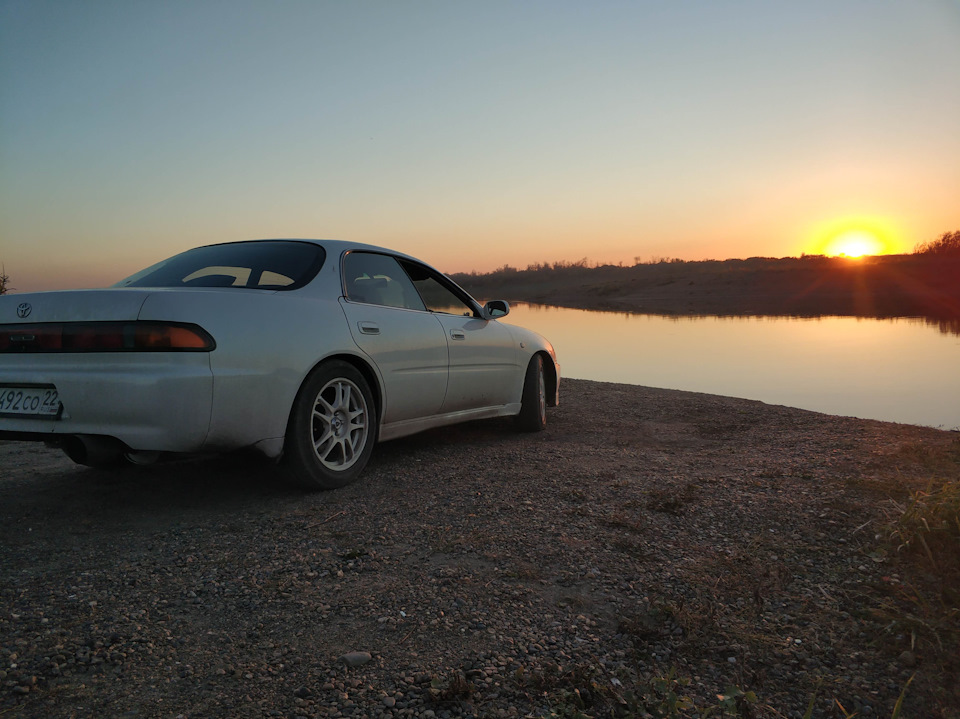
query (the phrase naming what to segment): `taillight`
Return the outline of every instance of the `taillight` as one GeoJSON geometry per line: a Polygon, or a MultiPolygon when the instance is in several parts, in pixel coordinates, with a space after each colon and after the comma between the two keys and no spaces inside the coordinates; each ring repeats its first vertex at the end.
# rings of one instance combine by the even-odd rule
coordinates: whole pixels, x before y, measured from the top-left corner
{"type": "Polygon", "coordinates": [[[108,322],[46,323],[15,325],[0,325],[0,352],[141,352],[170,351],[203,352],[212,351],[216,346],[214,339],[202,328],[193,324],[138,321],[134,322],[108,322]]]}
{"type": "Polygon", "coordinates": [[[139,349],[150,350],[179,350],[208,351],[213,349],[214,345],[212,338],[204,331],[196,326],[170,325],[159,324],[137,326],[133,344],[139,349]]]}

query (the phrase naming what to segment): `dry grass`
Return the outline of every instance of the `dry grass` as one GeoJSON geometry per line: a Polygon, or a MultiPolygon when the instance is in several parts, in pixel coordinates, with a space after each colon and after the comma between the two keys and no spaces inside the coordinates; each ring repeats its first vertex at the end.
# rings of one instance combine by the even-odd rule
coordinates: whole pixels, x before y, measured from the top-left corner
{"type": "MultiPolygon", "coordinates": [[[[960,669],[960,442],[955,441],[950,445],[940,447],[918,444],[901,448],[899,455],[912,461],[925,473],[934,472],[951,478],[930,480],[924,489],[915,489],[905,498],[890,500],[887,511],[886,526],[880,536],[893,570],[886,581],[881,598],[874,610],[875,617],[885,625],[882,640],[894,651],[908,652],[924,664],[934,668],[940,677],[956,677],[960,669]]],[[[960,688],[946,681],[938,690],[944,695],[944,701],[960,707],[960,688]]]]}

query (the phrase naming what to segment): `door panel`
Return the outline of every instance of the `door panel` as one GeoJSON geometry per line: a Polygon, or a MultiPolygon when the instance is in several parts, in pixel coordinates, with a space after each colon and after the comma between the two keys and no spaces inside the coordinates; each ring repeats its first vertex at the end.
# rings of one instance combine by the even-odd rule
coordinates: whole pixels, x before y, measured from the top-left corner
{"type": "Polygon", "coordinates": [[[468,409],[501,405],[518,400],[517,385],[520,371],[517,365],[517,351],[510,331],[495,321],[488,321],[477,318],[437,313],[433,315],[443,327],[448,347],[450,365],[446,396],[442,408],[443,413],[468,409]]]}
{"type": "Polygon", "coordinates": [[[450,369],[446,395],[441,411],[445,413],[478,408],[500,406],[519,399],[521,370],[517,369],[518,351],[510,330],[494,321],[480,318],[480,309],[471,298],[444,276],[428,267],[408,260],[400,261],[424,305],[440,323],[449,349],[450,369]]]}
{"type": "Polygon", "coordinates": [[[384,401],[383,422],[392,422],[428,416],[439,412],[447,386],[447,343],[441,326],[430,313],[396,307],[354,302],[341,298],[340,303],[357,346],[373,358],[380,370],[384,386],[384,401]]]}
{"type": "Polygon", "coordinates": [[[448,352],[443,330],[433,315],[424,312],[367,304],[355,303],[340,299],[356,344],[375,361],[381,372],[385,392],[384,423],[433,415],[440,411],[446,389],[448,352]]]}
{"type": "Polygon", "coordinates": [[[380,370],[384,385],[384,423],[415,419],[433,415],[440,411],[446,387],[448,371],[448,355],[443,329],[435,318],[426,311],[412,282],[393,256],[375,252],[355,251],[345,255],[342,260],[345,299],[340,298],[354,340],[361,349],[373,358],[380,370]]]}

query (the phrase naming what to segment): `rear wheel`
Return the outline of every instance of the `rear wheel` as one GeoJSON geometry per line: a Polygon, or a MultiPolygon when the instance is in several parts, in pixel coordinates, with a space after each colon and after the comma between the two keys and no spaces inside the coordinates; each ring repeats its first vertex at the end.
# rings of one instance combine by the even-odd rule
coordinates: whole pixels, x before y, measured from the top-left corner
{"type": "Polygon", "coordinates": [[[517,418],[517,423],[522,431],[530,432],[543,431],[546,426],[546,394],[545,377],[542,356],[538,354],[531,358],[526,371],[521,403],[521,410],[517,418]]]}
{"type": "Polygon", "coordinates": [[[332,361],[318,367],[305,381],[294,403],[285,442],[283,462],[287,466],[291,479],[308,489],[332,489],[347,485],[359,476],[370,457],[376,438],[376,411],[368,383],[358,370],[346,362],[332,361]]]}

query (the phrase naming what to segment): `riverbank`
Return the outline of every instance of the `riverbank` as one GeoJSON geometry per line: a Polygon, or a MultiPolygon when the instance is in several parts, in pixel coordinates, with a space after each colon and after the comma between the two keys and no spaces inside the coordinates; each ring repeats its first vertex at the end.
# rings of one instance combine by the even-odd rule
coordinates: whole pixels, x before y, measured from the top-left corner
{"type": "Polygon", "coordinates": [[[957,617],[929,612],[951,599],[941,593],[945,567],[934,570],[923,552],[898,552],[893,525],[909,492],[960,477],[960,443],[955,432],[830,416],[739,399],[569,379],[543,433],[518,435],[509,421],[479,422],[381,444],[362,479],[341,491],[304,495],[285,487],[273,466],[234,457],[159,465],[116,474],[80,469],[44,446],[0,442],[0,711],[20,717],[90,717],[563,716],[650,712],[671,692],[689,696],[698,708],[741,703],[740,716],[801,718],[812,700],[816,716],[840,716],[837,704],[864,717],[889,718],[905,687],[902,717],[958,717],[957,617]]]}
{"type": "Polygon", "coordinates": [[[632,267],[546,266],[525,270],[502,269],[490,274],[460,274],[453,277],[472,294],[483,299],[497,298],[577,308],[657,314],[903,317],[924,317],[945,323],[960,333],[960,258],[931,257],[922,255],[899,255],[852,259],[840,257],[756,258],[741,260],[639,264],[632,267]]]}

